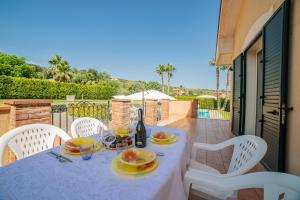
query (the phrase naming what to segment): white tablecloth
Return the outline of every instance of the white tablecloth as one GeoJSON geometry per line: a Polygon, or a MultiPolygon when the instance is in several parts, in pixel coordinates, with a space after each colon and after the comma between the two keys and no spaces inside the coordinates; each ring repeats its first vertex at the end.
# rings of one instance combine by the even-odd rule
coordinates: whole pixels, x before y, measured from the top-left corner
{"type": "MultiPolygon", "coordinates": [[[[152,127],[152,132],[160,130],[169,131],[177,134],[179,138],[177,143],[170,145],[157,145],[148,143],[147,148],[157,152],[162,152],[166,155],[159,158],[159,165],[157,169],[151,173],[146,175],[137,177],[120,175],[113,171],[111,167],[111,160],[117,153],[113,151],[105,151],[94,154],[92,160],[84,161],[79,157],[70,157],[73,161],[72,163],[66,162],[62,164],[45,152],[40,153],[0,168],[0,199],[28,199],[32,200],[37,199],[39,200],[44,199],[57,199],[62,200],[66,199],[75,200],[89,199],[90,200],[99,199],[104,200],[108,199],[117,200],[181,200],[186,199],[182,181],[187,161],[187,136],[182,130],[166,127],[152,127]]],[[[54,150],[59,151],[59,147],[54,150]]]]}

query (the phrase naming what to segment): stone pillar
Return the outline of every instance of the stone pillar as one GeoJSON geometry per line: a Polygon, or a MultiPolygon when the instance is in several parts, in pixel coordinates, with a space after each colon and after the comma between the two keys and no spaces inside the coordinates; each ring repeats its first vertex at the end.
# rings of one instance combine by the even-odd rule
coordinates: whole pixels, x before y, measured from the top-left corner
{"type": "Polygon", "coordinates": [[[118,126],[129,126],[130,124],[130,100],[114,99],[112,101],[112,115],[111,126],[115,127],[118,126]]]}
{"type": "MultiPolygon", "coordinates": [[[[10,110],[9,129],[12,129],[23,125],[36,123],[51,124],[52,122],[52,114],[51,105],[52,101],[50,100],[43,100],[17,99],[7,99],[9,100],[4,100],[4,104],[6,104],[10,105],[10,110]]],[[[10,151],[9,150],[8,158],[9,162],[12,162],[16,160],[15,155],[10,151]]]]}
{"type": "Polygon", "coordinates": [[[169,119],[169,106],[170,100],[162,100],[160,101],[161,105],[160,107],[161,115],[161,120],[165,120],[169,119]]]}
{"type": "Polygon", "coordinates": [[[192,100],[192,102],[191,108],[192,108],[191,118],[197,118],[198,113],[197,115],[198,111],[198,101],[199,100],[196,99],[192,100]]]}
{"type": "Polygon", "coordinates": [[[150,125],[156,125],[157,123],[157,100],[146,100],[146,109],[145,120],[145,124],[150,125]]]}

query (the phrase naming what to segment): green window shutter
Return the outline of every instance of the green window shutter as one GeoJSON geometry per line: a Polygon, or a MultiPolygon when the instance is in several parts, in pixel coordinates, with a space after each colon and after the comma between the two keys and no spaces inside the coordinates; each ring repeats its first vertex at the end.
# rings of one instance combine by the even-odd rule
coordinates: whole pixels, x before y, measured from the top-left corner
{"type": "Polygon", "coordinates": [[[268,145],[268,150],[265,157],[263,158],[262,163],[269,169],[273,171],[284,171],[285,141],[286,118],[287,86],[287,56],[288,20],[287,15],[288,9],[288,4],[286,0],[283,5],[266,24],[263,30],[263,90],[262,113],[262,129],[261,135],[268,145]]]}
{"type": "Polygon", "coordinates": [[[244,105],[245,95],[244,88],[245,84],[245,79],[243,55],[241,53],[233,62],[233,104],[232,125],[232,132],[236,135],[240,135],[243,133],[244,119],[244,105]]]}

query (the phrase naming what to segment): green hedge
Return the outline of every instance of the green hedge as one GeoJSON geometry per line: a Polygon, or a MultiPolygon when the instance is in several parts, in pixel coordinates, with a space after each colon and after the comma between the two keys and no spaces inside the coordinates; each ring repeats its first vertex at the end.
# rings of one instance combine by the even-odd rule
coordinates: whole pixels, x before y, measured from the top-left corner
{"type": "Polygon", "coordinates": [[[76,98],[81,98],[82,96],[86,99],[109,99],[117,93],[118,85],[114,82],[103,82],[93,85],[87,85],[71,83],[64,83],[45,80],[33,79],[21,78],[6,76],[0,76],[0,98],[3,99],[13,98],[18,99],[30,99],[28,98],[37,99],[65,99],[66,95],[70,95],[72,94],[76,95],[76,98]]]}
{"type": "MultiPolygon", "coordinates": [[[[216,100],[212,98],[199,98],[196,96],[176,96],[176,99],[181,100],[194,100],[194,99],[198,100],[198,104],[201,109],[209,109],[213,110],[218,109],[218,107],[217,100],[216,100]]],[[[230,112],[230,100],[227,100],[224,111],[230,112]]],[[[225,104],[225,99],[221,98],[219,100],[220,108],[223,108],[224,102],[225,104]]]]}

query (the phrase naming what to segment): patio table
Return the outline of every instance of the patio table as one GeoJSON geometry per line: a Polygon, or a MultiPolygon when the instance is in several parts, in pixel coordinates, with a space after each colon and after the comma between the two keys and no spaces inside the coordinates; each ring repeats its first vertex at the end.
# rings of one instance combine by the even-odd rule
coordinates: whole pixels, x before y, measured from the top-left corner
{"type": "MultiPolygon", "coordinates": [[[[157,145],[148,142],[146,147],[156,152],[161,152],[166,155],[159,157],[159,165],[157,169],[150,173],[142,176],[128,176],[117,174],[111,167],[111,160],[118,154],[114,151],[103,151],[94,154],[91,160],[84,161],[80,157],[68,156],[74,162],[67,162],[61,163],[50,155],[45,151],[30,157],[25,158],[9,165],[0,168],[0,199],[61,199],[70,199],[74,200],[81,199],[87,199],[91,200],[95,199],[132,200],[181,200],[186,199],[182,182],[186,167],[188,156],[187,136],[182,130],[168,127],[151,127],[152,132],[161,131],[168,131],[177,134],[179,139],[176,143],[169,145],[157,145]]],[[[56,148],[52,150],[59,152],[61,148],[56,148]]]]}

